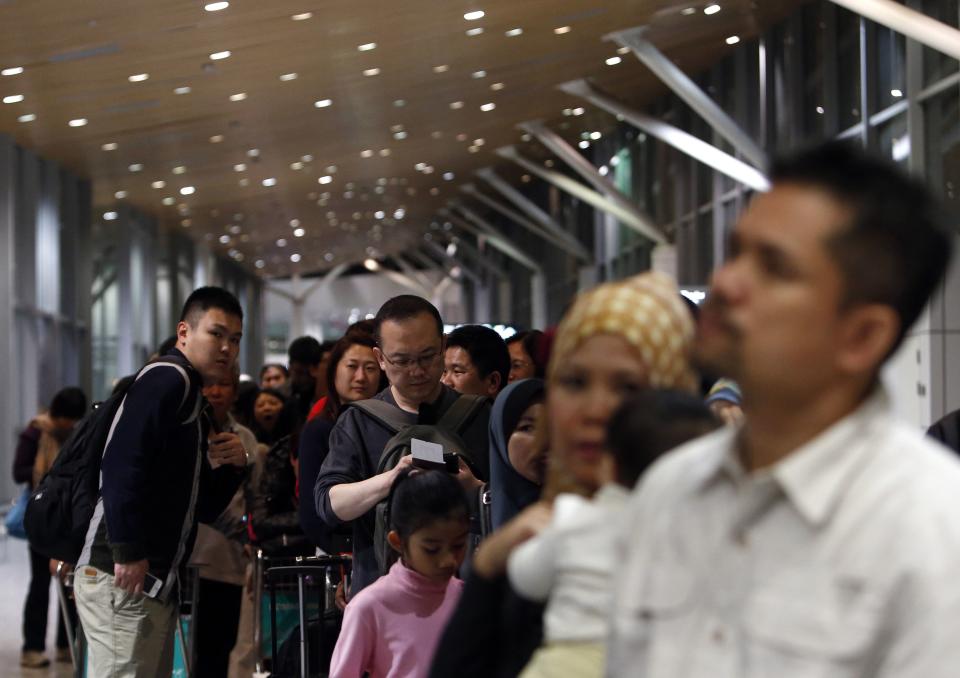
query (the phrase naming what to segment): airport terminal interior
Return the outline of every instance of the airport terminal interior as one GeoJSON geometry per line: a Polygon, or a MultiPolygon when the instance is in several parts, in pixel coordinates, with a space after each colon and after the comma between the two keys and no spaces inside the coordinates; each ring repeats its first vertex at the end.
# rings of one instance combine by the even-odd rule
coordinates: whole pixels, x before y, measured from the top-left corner
{"type": "MultiPolygon", "coordinates": [[[[439,310],[446,333],[464,324],[485,324],[503,336],[556,327],[578,292],[649,271],[665,273],[693,305],[709,296],[712,273],[730,257],[728,236],[752,198],[769,190],[772,159],[817,142],[841,139],[862,146],[924,181],[960,227],[960,4],[957,0],[291,0],[105,0],[59,3],[48,0],[0,0],[0,383],[6,386],[0,401],[0,499],[9,511],[24,489],[9,473],[20,433],[63,387],[80,386],[90,403],[107,399],[119,379],[141,368],[175,330],[185,300],[196,287],[219,286],[235,294],[245,312],[238,359],[242,381],[259,382],[264,364],[287,364],[290,342],[305,335],[331,343],[398,294],[423,296],[439,310]]],[[[897,414],[921,431],[960,406],[960,266],[952,266],[884,373],[897,414]]],[[[74,676],[69,657],[56,657],[57,596],[51,584],[45,653],[49,666],[21,667],[23,608],[31,572],[26,540],[0,534],[0,676],[74,676]]]]}

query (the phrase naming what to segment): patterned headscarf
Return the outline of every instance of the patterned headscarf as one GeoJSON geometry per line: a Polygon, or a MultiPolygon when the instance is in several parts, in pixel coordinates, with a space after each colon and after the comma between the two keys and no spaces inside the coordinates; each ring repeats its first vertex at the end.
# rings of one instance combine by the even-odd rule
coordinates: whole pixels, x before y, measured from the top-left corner
{"type": "Polygon", "coordinates": [[[645,366],[649,387],[679,389],[694,392],[698,384],[689,362],[694,330],[692,318],[674,282],[665,274],[650,271],[622,281],[603,284],[580,294],[559,325],[548,370],[548,380],[552,382],[557,370],[584,341],[596,335],[606,334],[621,337],[636,351],[645,366]]]}

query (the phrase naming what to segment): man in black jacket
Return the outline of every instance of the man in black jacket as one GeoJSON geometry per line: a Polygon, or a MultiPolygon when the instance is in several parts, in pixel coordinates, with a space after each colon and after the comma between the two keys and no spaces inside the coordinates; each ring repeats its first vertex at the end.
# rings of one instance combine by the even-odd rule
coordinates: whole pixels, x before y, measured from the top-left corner
{"type": "Polygon", "coordinates": [[[112,677],[170,676],[172,670],[174,625],[177,615],[177,574],[191,552],[198,522],[215,520],[240,485],[247,456],[237,434],[215,432],[208,443],[209,420],[200,388],[229,376],[238,355],[242,326],[242,309],[233,294],[219,288],[207,287],[195,290],[186,301],[177,330],[177,344],[161,361],[143,367],[115,416],[102,461],[100,496],[74,576],[77,606],[88,643],[89,675],[112,677]]]}
{"type": "MultiPolygon", "coordinates": [[[[379,575],[373,544],[375,509],[377,503],[386,497],[395,478],[412,461],[408,455],[393,469],[380,474],[376,473],[380,455],[393,433],[356,408],[347,408],[339,418],[329,437],[329,452],[321,468],[314,490],[317,515],[332,528],[353,521],[353,566],[352,595],[373,582],[379,575]]],[[[391,385],[374,397],[400,408],[409,424],[434,424],[458,398],[458,394],[441,383],[444,344],[441,318],[436,308],[426,300],[412,295],[403,295],[389,300],[379,310],[375,320],[375,354],[391,385]]],[[[463,442],[479,462],[478,472],[484,481],[488,474],[488,446],[487,431],[490,408],[486,405],[468,426],[463,435],[463,442]]],[[[478,482],[467,468],[460,471],[460,481],[466,487],[478,482]]]]}

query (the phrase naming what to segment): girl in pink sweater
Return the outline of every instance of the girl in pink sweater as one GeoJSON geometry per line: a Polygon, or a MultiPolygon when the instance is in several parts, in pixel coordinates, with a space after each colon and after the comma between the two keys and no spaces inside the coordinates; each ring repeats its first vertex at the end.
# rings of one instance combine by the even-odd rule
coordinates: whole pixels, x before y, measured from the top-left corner
{"type": "Polygon", "coordinates": [[[391,530],[388,535],[388,542],[400,556],[386,575],[358,593],[346,607],[341,631],[330,665],[330,678],[359,678],[367,672],[370,678],[417,678],[428,674],[436,645],[461,593],[463,582],[454,576],[463,560],[469,529],[469,505],[465,494],[456,478],[443,471],[414,470],[402,472],[392,486],[388,501],[391,530]]]}

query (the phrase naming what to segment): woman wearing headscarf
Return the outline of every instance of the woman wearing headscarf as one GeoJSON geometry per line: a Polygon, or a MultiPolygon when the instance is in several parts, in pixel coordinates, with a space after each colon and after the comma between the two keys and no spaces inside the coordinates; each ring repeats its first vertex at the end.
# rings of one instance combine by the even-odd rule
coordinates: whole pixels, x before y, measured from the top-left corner
{"type": "Polygon", "coordinates": [[[532,604],[517,597],[503,575],[511,550],[549,525],[551,518],[550,500],[561,492],[573,492],[590,497],[612,477],[613,468],[605,448],[606,424],[625,396],[644,387],[692,389],[695,381],[688,359],[694,325],[674,283],[661,273],[646,273],[621,282],[603,284],[579,295],[559,326],[547,372],[545,425],[549,442],[549,469],[544,501],[531,505],[480,545],[458,607],[439,645],[430,676],[518,676],[542,640],[542,616],[531,621],[532,604]]]}

